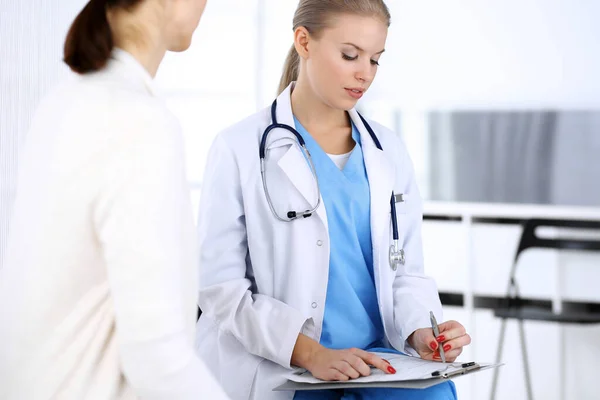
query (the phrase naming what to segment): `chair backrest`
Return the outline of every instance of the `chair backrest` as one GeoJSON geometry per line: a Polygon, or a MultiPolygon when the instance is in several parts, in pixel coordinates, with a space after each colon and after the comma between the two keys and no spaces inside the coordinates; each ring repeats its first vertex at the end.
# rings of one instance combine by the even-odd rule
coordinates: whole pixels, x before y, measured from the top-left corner
{"type": "Polygon", "coordinates": [[[592,230],[597,230],[600,234],[600,220],[592,220],[588,221],[578,220],[554,219],[547,219],[535,218],[523,221],[523,230],[510,273],[508,294],[513,293],[513,297],[517,298],[520,296],[516,277],[516,273],[519,256],[526,250],[532,248],[539,248],[565,250],[600,251],[600,238],[596,239],[570,238],[542,238],[536,235],[537,228],[542,227],[569,228],[592,230]]]}
{"type": "Polygon", "coordinates": [[[525,221],[519,245],[515,257],[515,263],[522,252],[527,249],[532,248],[540,248],[566,250],[600,251],[600,239],[566,238],[541,238],[535,234],[538,227],[570,228],[592,230],[597,230],[600,234],[600,221],[592,220],[588,221],[578,220],[546,219],[541,219],[538,218],[525,221]]]}

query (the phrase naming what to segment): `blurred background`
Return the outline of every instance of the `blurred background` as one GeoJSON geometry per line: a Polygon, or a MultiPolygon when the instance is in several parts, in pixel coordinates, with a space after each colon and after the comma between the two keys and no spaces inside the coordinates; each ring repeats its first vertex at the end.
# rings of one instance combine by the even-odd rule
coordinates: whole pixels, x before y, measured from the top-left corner
{"type": "MultiPolygon", "coordinates": [[[[447,318],[461,320],[475,340],[461,358],[465,360],[490,361],[496,360],[502,307],[523,226],[532,218],[547,218],[553,221],[600,221],[600,47],[599,2],[591,0],[388,0],[393,20],[378,76],[359,106],[364,113],[398,132],[409,147],[425,204],[424,235],[426,271],[437,279],[447,318]]],[[[156,78],[167,105],[180,120],[185,136],[187,164],[192,199],[197,209],[206,153],[218,131],[270,104],[275,96],[285,56],[292,43],[292,19],[297,0],[210,0],[190,51],[182,54],[168,54],[156,78]]],[[[595,384],[600,366],[600,316],[600,253],[533,248],[518,258],[516,275],[525,301],[552,315],[523,323],[531,381],[531,397],[542,399],[599,399],[595,384]]],[[[19,152],[38,101],[51,87],[71,74],[61,60],[63,40],[71,21],[84,4],[84,0],[0,0],[0,261],[5,250],[19,152]]],[[[516,400],[528,398],[517,320],[509,319],[496,398],[516,400]]],[[[490,399],[493,371],[456,379],[460,399],[490,399]]],[[[589,241],[600,240],[600,234],[590,226],[583,232],[550,227],[544,232],[550,239],[564,235],[589,241]]]]}

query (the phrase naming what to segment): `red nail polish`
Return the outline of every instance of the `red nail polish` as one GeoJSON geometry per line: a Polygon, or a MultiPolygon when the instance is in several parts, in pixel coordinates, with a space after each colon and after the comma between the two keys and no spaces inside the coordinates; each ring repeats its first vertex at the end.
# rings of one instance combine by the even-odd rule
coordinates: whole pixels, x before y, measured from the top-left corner
{"type": "Polygon", "coordinates": [[[441,343],[441,342],[445,342],[446,340],[445,336],[443,335],[441,335],[437,337],[436,340],[441,343]]]}
{"type": "Polygon", "coordinates": [[[396,371],[390,364],[387,369],[389,373],[394,374],[396,373],[396,371]]]}
{"type": "Polygon", "coordinates": [[[431,349],[433,350],[437,350],[438,346],[437,342],[433,341],[430,344],[431,349]]]}
{"type": "Polygon", "coordinates": [[[451,349],[451,345],[448,344],[443,347],[443,348],[445,352],[449,351],[451,349]]]}

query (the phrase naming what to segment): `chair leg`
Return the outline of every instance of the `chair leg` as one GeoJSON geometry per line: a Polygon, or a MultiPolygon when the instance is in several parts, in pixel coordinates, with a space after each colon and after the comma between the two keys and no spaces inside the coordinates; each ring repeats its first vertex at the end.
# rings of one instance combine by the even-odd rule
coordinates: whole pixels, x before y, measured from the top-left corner
{"type": "MultiPolygon", "coordinates": [[[[506,329],[507,320],[504,317],[501,322],[500,336],[498,343],[496,359],[496,363],[501,363],[504,342],[506,329]]],[[[494,373],[492,386],[490,399],[495,400],[495,398],[500,368],[495,368],[494,373]]]]}
{"type": "Polygon", "coordinates": [[[523,320],[518,320],[520,337],[521,346],[523,363],[523,367],[525,375],[527,395],[529,400],[533,400],[533,395],[532,391],[531,382],[530,372],[527,353],[527,348],[525,340],[524,324],[523,320]]]}

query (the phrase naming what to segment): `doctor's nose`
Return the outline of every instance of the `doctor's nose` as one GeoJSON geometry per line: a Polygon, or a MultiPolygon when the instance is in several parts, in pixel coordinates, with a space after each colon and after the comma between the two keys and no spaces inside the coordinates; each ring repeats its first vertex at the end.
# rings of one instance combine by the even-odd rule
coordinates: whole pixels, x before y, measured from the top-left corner
{"type": "Polygon", "coordinates": [[[370,68],[363,68],[360,70],[356,72],[355,76],[358,81],[362,84],[367,83],[367,84],[371,83],[374,77],[374,72],[370,66],[368,67],[370,68]]]}

